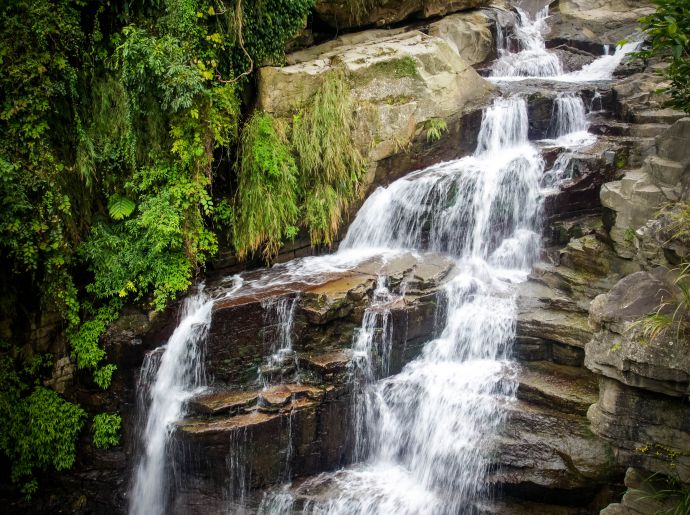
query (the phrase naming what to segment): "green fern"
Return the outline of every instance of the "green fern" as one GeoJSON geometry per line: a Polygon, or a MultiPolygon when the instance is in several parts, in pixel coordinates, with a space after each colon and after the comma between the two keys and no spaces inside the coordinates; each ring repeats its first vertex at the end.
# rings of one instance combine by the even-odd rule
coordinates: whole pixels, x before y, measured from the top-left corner
{"type": "Polygon", "coordinates": [[[431,143],[440,140],[443,134],[447,132],[447,123],[444,119],[440,118],[431,118],[425,123],[425,127],[427,136],[427,141],[431,143]]]}
{"type": "Polygon", "coordinates": [[[131,215],[136,207],[135,202],[128,198],[118,195],[110,196],[108,203],[108,209],[110,217],[115,220],[123,220],[131,215]]]}

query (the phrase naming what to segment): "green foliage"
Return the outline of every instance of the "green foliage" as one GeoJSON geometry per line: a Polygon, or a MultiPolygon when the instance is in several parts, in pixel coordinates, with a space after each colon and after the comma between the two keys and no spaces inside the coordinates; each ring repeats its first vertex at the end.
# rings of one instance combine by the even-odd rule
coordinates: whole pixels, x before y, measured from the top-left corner
{"type": "MultiPolygon", "coordinates": [[[[654,515],[688,515],[690,512],[690,488],[675,478],[654,473],[647,480],[649,494],[638,497],[642,501],[651,501],[655,504],[660,505],[658,510],[654,512],[654,515]]],[[[676,460],[678,453],[676,453],[676,460]]]]}
{"type": "Polygon", "coordinates": [[[295,236],[299,211],[297,203],[298,199],[297,167],[287,143],[283,128],[268,114],[257,112],[250,119],[243,130],[241,148],[241,155],[238,172],[238,190],[236,198],[237,219],[234,228],[234,244],[240,258],[263,247],[263,255],[268,260],[276,254],[283,239],[295,236]]]}
{"type": "Polygon", "coordinates": [[[117,195],[113,195],[108,202],[108,210],[111,218],[118,221],[128,217],[132,214],[136,206],[136,204],[131,200],[125,197],[117,195]]]}
{"type": "Polygon", "coordinates": [[[106,390],[109,386],[116,366],[112,364],[102,364],[106,356],[105,350],[99,344],[100,337],[105,331],[108,325],[116,319],[122,307],[122,300],[114,299],[109,303],[99,308],[94,316],[85,322],[77,329],[69,335],[73,357],[76,361],[77,367],[81,369],[90,369],[94,371],[94,380],[99,387],[106,390]]]}
{"type": "MultiPolygon", "coordinates": [[[[20,301],[22,310],[57,311],[62,317],[77,368],[92,370],[95,384],[106,389],[116,368],[108,363],[99,338],[127,300],[159,308],[190,285],[194,274],[217,249],[217,238],[210,221],[228,227],[241,217],[227,200],[216,207],[210,195],[214,181],[226,169],[223,185],[231,190],[234,180],[232,165],[240,122],[242,89],[251,83],[240,78],[264,62],[282,62],[284,45],[305,23],[314,0],[227,0],[162,0],[139,2],[127,0],[18,0],[0,5],[0,63],[3,69],[0,79],[0,257],[9,269],[2,277],[7,306],[20,301]]],[[[30,477],[34,469],[69,467],[74,460],[74,440],[83,423],[84,412],[40,385],[12,359],[6,367],[9,375],[0,387],[5,418],[0,424],[0,443],[13,465],[13,477],[26,482],[27,492],[37,487],[30,477]]],[[[253,173],[268,169],[267,184],[258,184],[259,176],[243,182],[238,171],[239,187],[271,188],[275,166],[291,166],[292,194],[297,195],[296,169],[282,133],[274,133],[282,142],[282,165],[260,161],[274,152],[264,145],[253,164],[253,173]]],[[[115,418],[94,419],[94,441],[112,445],[115,418]]],[[[266,246],[273,253],[279,241],[296,233],[297,209],[280,220],[277,239],[266,246]]],[[[17,340],[9,353],[16,357],[25,342],[17,340]]],[[[236,191],[235,198],[251,198],[252,192],[236,191]]]]}
{"type": "Polygon", "coordinates": [[[91,429],[93,437],[93,443],[97,448],[104,449],[119,445],[120,441],[120,432],[122,421],[120,414],[101,413],[94,416],[91,429]]]}
{"type": "Polygon", "coordinates": [[[233,57],[235,65],[235,71],[240,73],[247,70],[249,57],[256,67],[266,64],[283,64],[285,44],[301,30],[306,27],[307,17],[316,0],[266,0],[260,1],[242,0],[240,4],[242,13],[240,22],[235,16],[235,29],[238,38],[233,57]],[[239,36],[241,33],[246,54],[239,45],[239,36]]]}
{"type": "Polygon", "coordinates": [[[447,130],[447,124],[445,120],[441,118],[433,118],[428,120],[425,124],[425,128],[428,142],[434,142],[440,140],[442,136],[447,130]]]}
{"type": "Polygon", "coordinates": [[[637,53],[637,57],[648,58],[655,56],[662,56],[670,65],[660,73],[672,83],[667,90],[671,97],[671,105],[690,114],[690,4],[685,0],[652,0],[658,9],[649,16],[643,17],[640,21],[650,43],[650,48],[637,53]]]}
{"type": "Polygon", "coordinates": [[[341,74],[335,73],[327,77],[306,108],[293,122],[292,143],[299,167],[299,183],[305,214],[305,221],[313,244],[331,244],[337,232],[343,215],[351,203],[359,194],[359,184],[366,170],[366,162],[352,142],[353,107],[348,86],[341,74]]]}
{"type": "Polygon", "coordinates": [[[50,467],[59,470],[70,468],[74,462],[76,454],[76,438],[83,425],[85,414],[81,408],[63,399],[54,391],[41,386],[38,377],[39,371],[51,363],[46,358],[36,357],[21,368],[6,354],[0,357],[0,405],[3,415],[0,419],[0,449],[12,462],[11,477],[13,482],[21,484],[23,493],[29,498],[35,491],[38,485],[32,477],[35,470],[44,470],[50,467]]]}

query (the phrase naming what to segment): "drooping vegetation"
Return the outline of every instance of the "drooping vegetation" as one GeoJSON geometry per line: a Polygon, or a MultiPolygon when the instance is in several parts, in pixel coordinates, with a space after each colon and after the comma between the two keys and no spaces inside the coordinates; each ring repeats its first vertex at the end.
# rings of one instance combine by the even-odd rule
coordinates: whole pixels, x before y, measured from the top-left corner
{"type": "Polygon", "coordinates": [[[288,146],[285,130],[271,115],[263,113],[255,113],[243,129],[240,163],[238,169],[238,183],[236,209],[238,223],[234,224],[234,243],[241,256],[263,248],[264,257],[269,258],[276,254],[283,239],[294,237],[296,233],[299,213],[298,202],[297,166],[288,146]]]}
{"type": "Polygon", "coordinates": [[[342,75],[336,73],[327,78],[306,109],[294,118],[292,133],[292,143],[300,170],[299,186],[303,201],[305,224],[308,228],[312,244],[332,244],[343,215],[359,193],[359,185],[366,168],[364,159],[352,142],[353,107],[347,84],[342,75]]]}
{"type": "MultiPolygon", "coordinates": [[[[42,385],[52,366],[28,342],[26,329],[40,312],[60,321],[55,328],[68,338],[70,354],[77,368],[91,371],[92,387],[107,389],[116,371],[99,339],[127,302],[159,310],[191,285],[194,275],[217,249],[221,231],[227,232],[241,258],[259,252],[270,260],[281,243],[295,235],[302,220],[316,243],[331,243],[345,209],[356,195],[364,163],[350,142],[352,111],[344,80],[329,80],[317,95],[314,109],[303,112],[290,129],[260,112],[250,116],[252,106],[244,103],[252,75],[263,63],[281,64],[286,42],[304,26],[314,0],[114,0],[20,0],[0,6],[0,196],[0,256],[6,265],[0,273],[3,288],[2,337],[10,343],[0,349],[6,381],[0,394],[7,415],[0,426],[0,446],[12,464],[12,478],[30,493],[37,484],[31,479],[35,470],[68,468],[75,461],[76,439],[88,417],[83,409],[42,385]]],[[[91,425],[95,447],[118,445],[119,415],[96,413],[91,425]]]]}
{"type": "Polygon", "coordinates": [[[655,56],[661,57],[668,62],[668,67],[659,72],[671,82],[667,90],[671,98],[671,105],[690,114],[690,4],[685,0],[652,0],[656,7],[655,12],[641,19],[641,24],[649,42],[649,47],[636,54],[642,58],[649,58],[655,56]]]}
{"type": "Polygon", "coordinates": [[[234,245],[241,257],[261,249],[266,260],[274,256],[282,242],[297,235],[299,220],[307,228],[312,245],[332,245],[348,207],[359,194],[359,186],[366,168],[364,159],[352,143],[353,107],[347,83],[342,73],[334,73],[326,78],[305,109],[293,117],[291,128],[267,113],[255,113],[243,128],[238,174],[238,185],[235,203],[234,245]]]}

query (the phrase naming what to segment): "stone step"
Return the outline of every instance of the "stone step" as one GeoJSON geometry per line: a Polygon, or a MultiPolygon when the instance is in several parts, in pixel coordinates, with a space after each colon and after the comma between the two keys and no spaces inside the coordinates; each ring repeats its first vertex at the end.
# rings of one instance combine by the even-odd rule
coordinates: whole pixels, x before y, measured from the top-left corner
{"type": "Polygon", "coordinates": [[[650,123],[671,124],[688,115],[684,112],[672,109],[662,109],[658,110],[633,111],[634,122],[643,124],[650,123]]]}
{"type": "Polygon", "coordinates": [[[584,349],[585,344],[591,339],[592,334],[588,324],[588,318],[586,313],[554,309],[550,309],[543,305],[526,307],[520,305],[517,321],[517,335],[541,338],[584,349]]]}
{"type": "Polygon", "coordinates": [[[200,395],[189,401],[188,406],[191,414],[208,416],[231,415],[255,411],[264,412],[271,412],[286,407],[291,402],[298,399],[307,398],[313,400],[319,400],[325,390],[314,386],[295,384],[280,384],[270,386],[264,389],[242,390],[222,390],[200,395]]]}
{"type": "Polygon", "coordinates": [[[630,125],[630,136],[649,138],[647,137],[655,137],[661,134],[671,126],[665,123],[637,123],[630,125]]]}
{"type": "Polygon", "coordinates": [[[670,186],[674,186],[680,182],[686,170],[686,166],[676,161],[669,160],[658,156],[650,156],[645,162],[652,177],[659,183],[670,186]]]}
{"type": "Polygon", "coordinates": [[[585,415],[590,405],[596,402],[598,397],[598,389],[596,376],[588,370],[582,368],[557,364],[550,362],[536,362],[522,363],[518,377],[519,385],[517,393],[517,398],[534,405],[542,406],[569,414],[585,415]]]}
{"type": "Polygon", "coordinates": [[[631,128],[632,124],[624,122],[617,121],[605,116],[598,114],[598,115],[590,117],[590,123],[589,132],[590,132],[599,136],[631,136],[631,128]]]}
{"type": "Polygon", "coordinates": [[[649,177],[645,170],[639,169],[629,171],[621,178],[620,183],[620,189],[621,195],[629,199],[633,192],[636,184],[644,182],[648,182],[649,177]]]}

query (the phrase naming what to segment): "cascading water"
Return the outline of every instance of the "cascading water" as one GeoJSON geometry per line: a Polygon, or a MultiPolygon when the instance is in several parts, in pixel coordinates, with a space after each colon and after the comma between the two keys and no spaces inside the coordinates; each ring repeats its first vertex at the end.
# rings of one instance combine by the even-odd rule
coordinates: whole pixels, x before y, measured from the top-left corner
{"type": "MultiPolygon", "coordinates": [[[[341,249],[372,247],[423,249],[455,255],[489,256],[504,243],[505,238],[529,238],[529,231],[534,228],[539,208],[537,185],[543,164],[537,149],[527,141],[527,110],[525,99],[516,98],[498,99],[485,113],[477,150],[474,156],[441,164],[409,175],[385,188],[380,188],[369,197],[353,222],[341,245],[341,249]]],[[[509,265],[509,256],[500,253],[495,257],[504,265],[509,265]]]]}
{"type": "Polygon", "coordinates": [[[586,133],[589,125],[587,120],[585,106],[581,97],[571,94],[566,95],[560,95],[555,99],[550,128],[550,136],[557,138],[568,136],[579,133],[586,133]]]}
{"type": "MultiPolygon", "coordinates": [[[[549,53],[546,49],[543,35],[547,28],[546,20],[548,16],[548,4],[532,18],[523,10],[517,8],[518,15],[515,30],[521,51],[517,53],[511,53],[507,50],[499,48],[499,58],[492,68],[491,77],[519,77],[523,78],[532,77],[549,77],[561,75],[563,71],[561,64],[556,55],[549,53]]],[[[505,39],[502,34],[501,40],[505,39]]]]}
{"type": "MultiPolygon", "coordinates": [[[[265,494],[258,513],[371,514],[465,514],[491,493],[489,476],[494,466],[495,438],[505,420],[505,404],[514,400],[517,366],[509,359],[515,331],[516,310],[512,284],[524,280],[539,252],[541,203],[544,187],[554,187],[567,178],[571,154],[564,151],[547,174],[539,149],[528,140],[527,102],[521,96],[497,99],[484,113],[476,151],[472,156],[417,171],[373,193],[358,213],[336,255],[300,260],[285,266],[281,276],[263,275],[245,286],[259,290],[298,280],[308,283],[314,275],[342,270],[369,257],[404,250],[445,253],[456,259],[456,269],[445,289],[446,302],[437,321],[437,338],[427,343],[419,356],[396,375],[387,376],[391,345],[390,306],[398,300],[386,287],[386,277],[381,277],[352,344],[351,381],[355,464],[339,471],[321,474],[293,487],[289,484],[265,494]]],[[[148,379],[156,373],[144,436],[146,452],[137,469],[130,512],[135,513],[163,513],[166,501],[164,456],[172,422],[181,417],[183,402],[200,383],[195,357],[210,317],[210,301],[187,313],[162,354],[157,369],[152,356],[148,379]]],[[[520,10],[516,35],[520,51],[513,54],[503,33],[491,79],[498,83],[528,78],[576,82],[609,79],[614,68],[633,46],[624,46],[577,72],[564,74],[558,58],[546,50],[543,37],[548,8],[531,18],[520,10]]],[[[578,95],[563,94],[555,99],[548,144],[572,150],[589,140],[584,104],[578,95]]],[[[267,381],[269,369],[282,368],[292,355],[291,332],[296,302],[294,296],[271,302],[268,310],[277,335],[260,377],[267,381]]],[[[248,474],[243,458],[249,444],[245,436],[233,443],[228,466],[228,498],[233,509],[244,510],[248,474]]],[[[288,437],[286,480],[290,480],[291,441],[288,437]]]]}
{"type": "Polygon", "coordinates": [[[297,373],[298,361],[292,346],[292,335],[295,311],[297,304],[298,296],[265,300],[262,305],[266,311],[266,325],[273,330],[268,331],[271,353],[266,362],[259,370],[259,382],[266,387],[270,382],[272,377],[279,374],[281,380],[284,373],[292,372],[297,373]]]}
{"type": "Polygon", "coordinates": [[[564,74],[562,66],[557,56],[546,49],[544,35],[548,29],[547,20],[549,13],[548,4],[533,17],[520,8],[516,8],[518,15],[514,30],[521,50],[516,53],[511,53],[504,42],[508,39],[502,32],[499,37],[500,46],[498,46],[499,58],[493,65],[490,77],[494,80],[505,81],[511,81],[529,79],[546,79],[564,82],[581,82],[602,81],[611,79],[613,72],[627,54],[636,50],[640,46],[640,41],[630,41],[618,46],[613,54],[607,53],[579,70],[564,74]]]}
{"type": "Polygon", "coordinates": [[[390,368],[390,357],[392,345],[392,324],[390,306],[396,299],[387,288],[385,277],[380,276],[377,281],[377,285],[373,295],[372,303],[365,312],[361,327],[354,338],[352,347],[353,353],[350,370],[352,389],[352,410],[354,421],[354,433],[355,437],[353,459],[358,462],[366,457],[368,448],[367,429],[371,424],[366,417],[372,412],[369,408],[371,390],[369,386],[379,379],[388,375],[390,368]]]}
{"type": "Polygon", "coordinates": [[[541,180],[542,187],[552,190],[560,186],[574,177],[573,150],[592,144],[597,138],[588,132],[589,125],[584,102],[580,96],[572,94],[561,94],[555,100],[548,134],[554,138],[551,144],[565,148],[558,156],[553,165],[543,176],[541,180]]]}
{"type": "Polygon", "coordinates": [[[513,398],[515,371],[507,356],[514,336],[515,306],[508,283],[522,279],[538,249],[539,179],[545,164],[527,138],[528,121],[525,100],[519,97],[498,100],[484,114],[477,152],[472,156],[417,172],[372,195],[361,209],[342,244],[342,248],[371,247],[398,247],[442,251],[457,257],[458,275],[445,289],[448,302],[445,326],[439,338],[426,344],[421,356],[406,366],[400,374],[369,384],[363,393],[355,423],[356,455],[364,463],[332,474],[323,474],[302,484],[292,498],[282,490],[279,495],[266,497],[260,511],[268,513],[288,513],[295,509],[301,492],[328,489],[327,501],[306,500],[301,507],[305,513],[411,513],[458,513],[488,493],[484,479],[492,463],[493,438],[504,417],[501,405],[513,398]]]}
{"type": "Polygon", "coordinates": [[[183,403],[205,383],[203,368],[203,343],[210,324],[213,301],[209,299],[202,287],[196,295],[187,298],[183,305],[180,322],[164,347],[148,354],[142,369],[139,388],[144,401],[149,406],[142,434],[143,453],[136,469],[129,510],[132,515],[152,515],[165,513],[169,483],[166,471],[167,450],[173,423],[179,420],[183,414],[183,403]]]}

